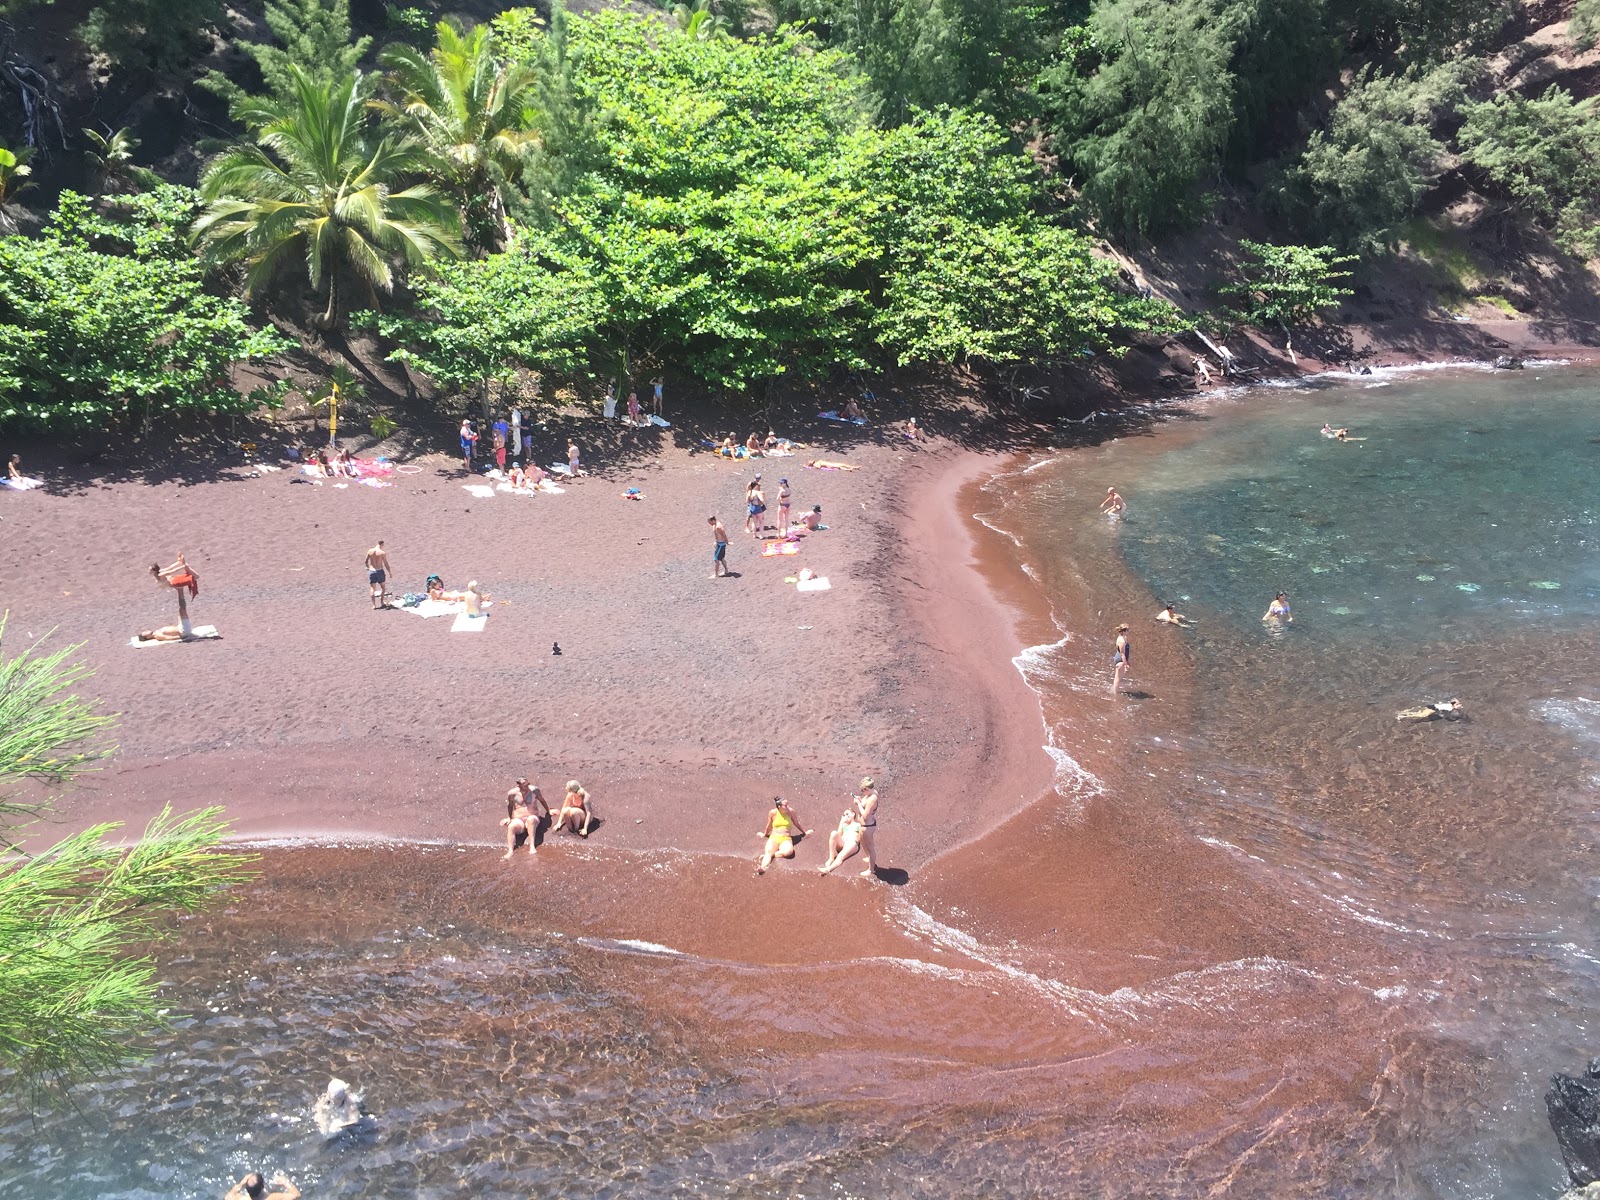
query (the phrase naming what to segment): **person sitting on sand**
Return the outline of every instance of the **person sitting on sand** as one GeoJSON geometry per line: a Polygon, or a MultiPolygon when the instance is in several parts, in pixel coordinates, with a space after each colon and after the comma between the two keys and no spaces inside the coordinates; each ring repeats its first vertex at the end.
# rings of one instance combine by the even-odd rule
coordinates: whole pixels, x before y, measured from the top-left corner
{"type": "Polygon", "coordinates": [[[811,461],[808,465],[814,468],[821,469],[849,471],[855,471],[861,469],[857,466],[838,461],[820,459],[811,461]]]}
{"type": "Polygon", "coordinates": [[[1284,623],[1293,623],[1292,610],[1285,593],[1280,591],[1276,595],[1262,619],[1264,621],[1276,621],[1284,623]]]}
{"type": "Polygon", "coordinates": [[[300,1200],[302,1193],[283,1173],[274,1174],[270,1182],[272,1187],[282,1189],[269,1192],[267,1180],[258,1172],[251,1172],[238,1181],[225,1195],[224,1200],[300,1200]]]}
{"type": "Polygon", "coordinates": [[[1176,612],[1174,607],[1169,601],[1156,616],[1156,620],[1165,623],[1181,628],[1188,627],[1188,618],[1183,614],[1176,612]]]}
{"type": "Polygon", "coordinates": [[[526,476],[519,462],[514,461],[506,479],[514,490],[523,490],[526,486],[526,476]]]}
{"type": "Polygon", "coordinates": [[[851,398],[847,403],[843,411],[844,418],[851,421],[866,421],[863,410],[855,398],[851,398]]]}
{"type": "Polygon", "coordinates": [[[907,420],[904,427],[904,433],[907,439],[917,442],[926,442],[928,438],[918,425],[915,416],[911,416],[907,420]]]}
{"type": "Polygon", "coordinates": [[[1465,714],[1459,698],[1451,698],[1450,700],[1432,703],[1402,710],[1396,714],[1396,719],[1404,721],[1430,721],[1442,719],[1453,719],[1465,714]]]}
{"type": "Polygon", "coordinates": [[[468,583],[466,592],[461,597],[465,602],[467,615],[471,617],[483,617],[482,608],[491,598],[481,590],[477,580],[473,580],[468,583]]]}
{"type": "Polygon", "coordinates": [[[777,450],[780,444],[780,439],[776,436],[775,431],[769,429],[762,447],[764,453],[769,454],[777,450]]]}
{"type": "Polygon", "coordinates": [[[552,824],[552,832],[564,830],[577,833],[581,837],[587,838],[594,821],[588,793],[574,780],[567,783],[562,805],[552,824]]]}
{"type": "Polygon", "coordinates": [[[817,870],[826,876],[859,851],[862,839],[861,819],[855,809],[844,812],[836,829],[829,836],[829,858],[817,870]]]}
{"type": "Polygon", "coordinates": [[[822,509],[820,505],[814,505],[813,510],[802,517],[799,523],[808,531],[813,532],[824,527],[822,521],[822,509]]]}
{"type": "Polygon", "coordinates": [[[427,599],[443,602],[459,602],[467,599],[468,593],[464,591],[455,591],[446,589],[441,577],[435,574],[428,577],[426,584],[427,599]]]}
{"type": "Polygon", "coordinates": [[[757,434],[753,430],[745,440],[744,447],[745,453],[747,457],[758,457],[762,455],[762,446],[757,434]]]}
{"type": "Polygon", "coordinates": [[[536,854],[538,829],[552,815],[537,785],[530,785],[525,778],[518,778],[507,794],[507,816],[499,822],[506,830],[506,851],[503,857],[509,859],[518,845],[525,841],[530,855],[536,854]]]}
{"type": "Polygon", "coordinates": [[[764,828],[759,835],[765,839],[764,850],[758,861],[757,875],[764,874],[774,857],[794,858],[794,840],[807,835],[810,831],[803,828],[798,817],[785,799],[781,796],[775,798],[764,828]]]}
{"type": "Polygon", "coordinates": [[[14,486],[21,485],[27,482],[26,477],[22,474],[21,465],[21,458],[19,453],[13,453],[8,464],[8,478],[14,486]]]}

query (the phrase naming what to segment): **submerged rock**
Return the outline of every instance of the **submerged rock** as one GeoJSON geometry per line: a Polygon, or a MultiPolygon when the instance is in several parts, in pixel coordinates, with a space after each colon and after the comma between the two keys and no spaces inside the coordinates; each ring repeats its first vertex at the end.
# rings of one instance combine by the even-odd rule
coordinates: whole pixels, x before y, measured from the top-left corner
{"type": "Polygon", "coordinates": [[[1525,365],[1523,360],[1519,357],[1503,355],[1494,359],[1493,366],[1498,369],[1524,369],[1525,365]]]}
{"type": "Polygon", "coordinates": [[[1561,1072],[1555,1075],[1545,1097],[1547,1112],[1571,1180],[1576,1187],[1583,1189],[1600,1181],[1600,1058],[1591,1059],[1583,1075],[1577,1078],[1561,1072]]]}

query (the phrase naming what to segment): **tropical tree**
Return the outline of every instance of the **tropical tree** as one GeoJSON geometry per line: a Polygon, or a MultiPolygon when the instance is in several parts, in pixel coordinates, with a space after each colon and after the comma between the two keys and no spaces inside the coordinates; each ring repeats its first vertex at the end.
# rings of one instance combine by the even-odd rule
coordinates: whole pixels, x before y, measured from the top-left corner
{"type": "Polygon", "coordinates": [[[204,268],[187,245],[188,226],[200,207],[198,196],[190,190],[166,185],[125,200],[114,217],[99,214],[88,197],[65,191],[39,237],[0,237],[0,380],[11,380],[10,395],[0,395],[0,425],[59,431],[140,421],[147,433],[157,418],[246,411],[255,407],[258,397],[242,396],[229,384],[228,371],[235,363],[272,355],[289,345],[273,331],[251,329],[244,303],[207,291],[204,268]]]}
{"type": "MultiPolygon", "coordinates": [[[[224,889],[249,877],[250,857],[216,849],[227,828],[217,807],[178,817],[166,810],[148,825],[137,845],[127,849],[106,844],[119,825],[98,824],[41,851],[25,852],[18,843],[28,823],[50,809],[50,788],[72,782],[111,750],[103,738],[112,720],[68,690],[91,672],[70,659],[77,647],[39,654],[35,647],[12,659],[0,658],[0,785],[30,784],[23,798],[0,790],[0,1087],[32,1091],[63,1085],[129,1057],[128,1037],[161,1023],[156,970],[143,948],[169,934],[173,914],[200,910],[214,902],[224,889]]],[[[0,645],[6,624],[0,616],[0,645]]]]}
{"type": "Polygon", "coordinates": [[[688,36],[697,40],[705,41],[732,36],[730,20],[715,11],[712,0],[692,0],[692,3],[676,3],[672,9],[673,17],[679,28],[688,36]]]}
{"type": "Polygon", "coordinates": [[[465,215],[470,238],[482,249],[498,247],[510,238],[507,197],[529,156],[538,148],[536,74],[530,63],[498,61],[491,27],[482,24],[468,31],[458,21],[446,20],[436,25],[437,45],[427,54],[407,44],[391,44],[378,57],[388,73],[383,97],[373,105],[397,128],[416,138],[425,149],[433,177],[453,196],[465,215]]]}
{"type": "Polygon", "coordinates": [[[1260,326],[1276,324],[1288,335],[1289,326],[1310,320],[1321,310],[1352,294],[1352,290],[1344,285],[1351,273],[1344,267],[1357,259],[1352,255],[1340,256],[1329,246],[1270,245],[1243,239],[1240,244],[1247,257],[1240,267],[1241,281],[1218,288],[1220,294],[1241,299],[1245,305],[1237,315],[1243,322],[1260,326]]]}
{"type": "Polygon", "coordinates": [[[245,261],[247,288],[255,292],[291,263],[302,263],[312,288],[327,293],[320,325],[331,330],[342,320],[343,279],[353,278],[373,293],[392,288],[397,261],[414,267],[460,253],[453,212],[428,183],[408,183],[426,170],[426,155],[418,144],[398,135],[373,136],[361,96],[359,73],[325,86],[294,65],[288,67],[295,91],[291,101],[256,100],[241,107],[240,114],[253,129],[254,143],[235,146],[208,165],[201,189],[210,206],[195,224],[195,238],[211,262],[245,261]]]}
{"type": "Polygon", "coordinates": [[[136,165],[132,158],[140,143],[125,126],[107,135],[90,128],[82,129],[91,146],[84,154],[98,178],[103,191],[114,187],[129,188],[158,188],[163,183],[154,172],[136,165]]]}
{"type": "MultiPolygon", "coordinates": [[[[280,101],[292,101],[295,91],[290,67],[297,67],[320,84],[332,84],[354,73],[371,44],[370,37],[352,38],[348,0],[267,0],[263,19],[279,44],[241,42],[240,49],[258,65],[268,95],[280,101]]],[[[246,101],[248,93],[222,73],[212,70],[200,80],[201,85],[226,99],[233,106],[246,101]]]]}
{"type": "Polygon", "coordinates": [[[32,169],[28,162],[35,152],[35,147],[26,146],[16,152],[0,145],[0,232],[9,232],[15,229],[15,222],[8,210],[13,206],[15,197],[32,184],[29,179],[32,169]]]}

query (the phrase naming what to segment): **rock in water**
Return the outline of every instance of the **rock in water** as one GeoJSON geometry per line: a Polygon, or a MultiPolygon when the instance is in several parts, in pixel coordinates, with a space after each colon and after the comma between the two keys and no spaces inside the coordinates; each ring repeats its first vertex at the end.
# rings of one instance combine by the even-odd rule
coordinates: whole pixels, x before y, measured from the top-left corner
{"type": "Polygon", "coordinates": [[[1584,1074],[1577,1078],[1561,1072],[1555,1075],[1545,1097],[1547,1113],[1573,1184],[1581,1188],[1600,1181],[1600,1058],[1591,1059],[1584,1074]]]}
{"type": "Polygon", "coordinates": [[[1512,356],[1503,355],[1498,357],[1494,360],[1493,367],[1500,369],[1524,369],[1525,364],[1521,358],[1512,356]]]}

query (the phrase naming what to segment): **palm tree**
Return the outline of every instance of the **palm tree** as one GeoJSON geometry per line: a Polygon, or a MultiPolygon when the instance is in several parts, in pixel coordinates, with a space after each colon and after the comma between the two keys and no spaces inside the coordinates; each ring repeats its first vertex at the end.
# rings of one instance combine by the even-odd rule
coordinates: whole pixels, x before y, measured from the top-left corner
{"type": "Polygon", "coordinates": [[[711,41],[729,38],[731,24],[725,16],[715,13],[712,0],[693,0],[692,3],[676,3],[673,7],[674,18],[680,29],[690,38],[701,41],[711,41]]]}
{"type": "Polygon", "coordinates": [[[35,147],[27,146],[14,152],[0,144],[0,232],[10,232],[15,230],[15,222],[10,212],[15,197],[32,184],[28,177],[33,169],[27,163],[35,152],[35,147]]]}
{"type": "Polygon", "coordinates": [[[426,54],[411,46],[397,43],[382,50],[378,60],[388,70],[386,96],[372,103],[389,120],[420,140],[429,154],[435,177],[455,196],[466,217],[470,236],[483,248],[496,248],[508,241],[507,196],[522,165],[539,147],[536,71],[525,63],[501,63],[495,58],[492,33],[486,24],[467,31],[453,19],[436,25],[437,46],[426,54]]]}
{"type": "Polygon", "coordinates": [[[423,148],[403,137],[371,135],[357,72],[333,83],[319,83],[292,65],[293,95],[282,101],[263,97],[241,105],[237,114],[252,129],[254,144],[240,144],[212,161],[202,178],[202,194],[210,203],[195,225],[194,237],[211,261],[246,261],[248,290],[259,288],[289,261],[302,258],[313,289],[327,288],[327,306],[319,324],[330,330],[340,322],[342,278],[351,274],[373,291],[392,287],[396,260],[414,266],[460,252],[453,210],[428,184],[398,185],[425,172],[423,148]]]}

